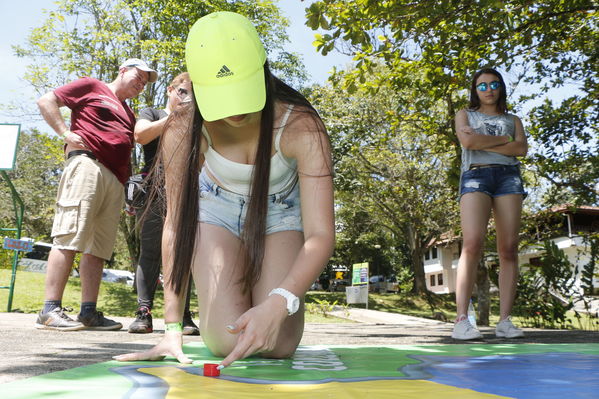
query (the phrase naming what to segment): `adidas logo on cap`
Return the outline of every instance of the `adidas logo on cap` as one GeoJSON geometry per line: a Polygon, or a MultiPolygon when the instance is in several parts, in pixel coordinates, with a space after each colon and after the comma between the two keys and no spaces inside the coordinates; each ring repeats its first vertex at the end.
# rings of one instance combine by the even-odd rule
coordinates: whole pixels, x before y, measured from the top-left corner
{"type": "Polygon", "coordinates": [[[233,75],[233,72],[225,65],[223,65],[215,77],[220,78],[233,75]]]}

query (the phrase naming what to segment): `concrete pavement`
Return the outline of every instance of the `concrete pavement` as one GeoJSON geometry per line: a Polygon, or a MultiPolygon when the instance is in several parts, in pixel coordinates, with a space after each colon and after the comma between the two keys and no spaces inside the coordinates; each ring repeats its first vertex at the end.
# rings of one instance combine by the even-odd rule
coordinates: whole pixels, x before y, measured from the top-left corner
{"type": "MultiPolygon", "coordinates": [[[[155,332],[151,334],[130,334],[125,330],[134,318],[110,317],[124,324],[124,330],[108,332],[89,331],[59,332],[34,329],[36,314],[0,313],[0,351],[3,355],[0,361],[0,383],[12,381],[53,372],[110,360],[115,355],[149,348],[159,341],[164,328],[163,319],[154,319],[155,332]]],[[[450,338],[452,324],[433,320],[370,310],[350,308],[346,310],[339,309],[331,313],[337,316],[353,320],[355,323],[306,324],[301,345],[353,345],[366,346],[451,344],[456,342],[450,338]]],[[[525,329],[526,337],[516,340],[497,339],[494,335],[494,327],[482,327],[481,331],[485,337],[484,342],[492,344],[505,343],[599,343],[599,332],[581,331],[525,329]]],[[[185,342],[197,342],[202,337],[184,337],[185,342]]]]}

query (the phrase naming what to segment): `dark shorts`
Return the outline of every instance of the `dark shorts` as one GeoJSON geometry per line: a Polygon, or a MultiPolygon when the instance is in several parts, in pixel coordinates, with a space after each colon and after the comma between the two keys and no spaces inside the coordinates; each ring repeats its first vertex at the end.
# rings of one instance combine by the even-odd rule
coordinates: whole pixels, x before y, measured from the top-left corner
{"type": "Polygon", "coordinates": [[[493,197],[511,194],[521,194],[525,198],[527,194],[524,189],[519,167],[518,165],[506,165],[504,166],[497,166],[471,169],[462,173],[460,181],[460,196],[468,193],[477,192],[481,192],[493,197]]]}

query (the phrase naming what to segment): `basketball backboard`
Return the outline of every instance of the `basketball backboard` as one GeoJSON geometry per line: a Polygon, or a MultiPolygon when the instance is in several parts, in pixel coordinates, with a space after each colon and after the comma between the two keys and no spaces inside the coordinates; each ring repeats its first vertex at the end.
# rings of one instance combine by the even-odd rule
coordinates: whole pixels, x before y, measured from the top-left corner
{"type": "Polygon", "coordinates": [[[20,124],[0,124],[0,170],[12,170],[14,167],[18,142],[20,131],[20,124]]]}

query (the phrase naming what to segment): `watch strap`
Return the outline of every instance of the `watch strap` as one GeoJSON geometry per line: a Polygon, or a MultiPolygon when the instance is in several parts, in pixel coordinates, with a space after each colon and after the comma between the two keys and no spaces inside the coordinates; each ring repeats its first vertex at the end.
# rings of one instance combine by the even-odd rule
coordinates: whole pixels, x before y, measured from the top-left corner
{"type": "Polygon", "coordinates": [[[283,288],[278,288],[272,289],[268,295],[269,297],[274,294],[282,296],[286,301],[286,306],[288,314],[289,315],[291,315],[295,313],[296,309],[292,309],[292,301],[297,300],[299,300],[297,296],[291,292],[283,288]]]}

